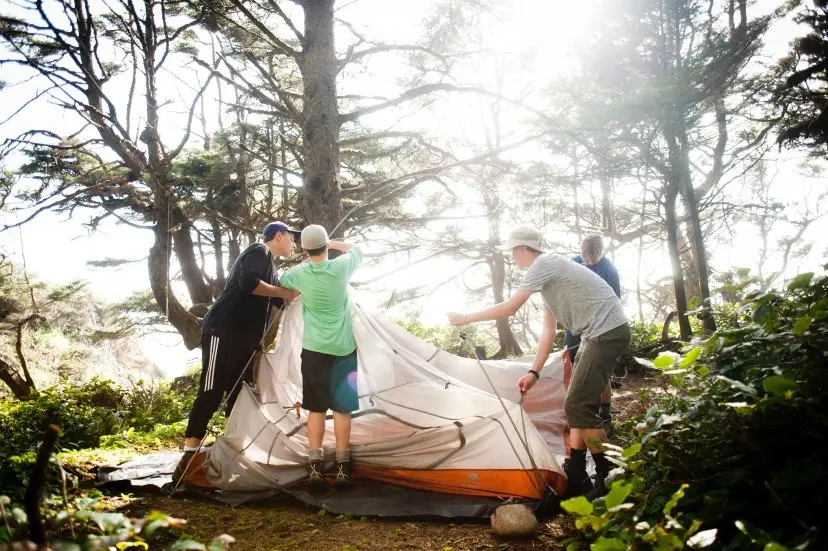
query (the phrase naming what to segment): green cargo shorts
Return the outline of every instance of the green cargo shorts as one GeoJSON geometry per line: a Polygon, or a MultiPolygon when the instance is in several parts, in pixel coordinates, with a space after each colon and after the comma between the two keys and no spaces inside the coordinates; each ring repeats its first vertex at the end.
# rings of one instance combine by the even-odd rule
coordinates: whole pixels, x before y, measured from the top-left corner
{"type": "Polygon", "coordinates": [[[628,349],[631,337],[630,326],[626,323],[607,332],[582,343],[574,364],[572,377],[565,402],[565,411],[569,428],[602,428],[602,421],[599,414],[602,392],[609,381],[617,359],[628,349]]]}

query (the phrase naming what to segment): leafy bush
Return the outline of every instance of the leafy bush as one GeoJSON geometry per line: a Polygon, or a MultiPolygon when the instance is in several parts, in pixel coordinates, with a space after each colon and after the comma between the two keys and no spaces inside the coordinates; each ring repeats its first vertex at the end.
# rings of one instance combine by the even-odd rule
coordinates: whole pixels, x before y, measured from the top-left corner
{"type": "MultiPolygon", "coordinates": [[[[148,452],[175,445],[184,439],[187,421],[183,420],[169,424],[157,424],[149,431],[138,431],[131,427],[116,434],[103,436],[100,440],[100,447],[105,449],[120,448],[128,448],[141,452],[148,452]]],[[[213,429],[218,428],[213,425],[213,429]]]]}
{"type": "Polygon", "coordinates": [[[163,382],[158,384],[152,384],[140,381],[130,389],[123,391],[117,414],[119,415],[122,427],[132,428],[138,431],[153,431],[157,425],[167,425],[179,422],[188,415],[197,393],[198,379],[196,378],[190,386],[178,385],[174,386],[170,383],[163,382]]]}
{"type": "Polygon", "coordinates": [[[5,436],[0,443],[0,453],[18,453],[36,448],[37,440],[49,424],[58,424],[62,431],[61,443],[65,447],[72,449],[97,446],[100,435],[109,434],[115,431],[119,423],[116,413],[120,398],[118,389],[108,381],[94,379],[88,383],[81,385],[48,388],[31,399],[23,401],[9,401],[0,403],[0,432],[5,436]]]}
{"type": "Polygon", "coordinates": [[[184,425],[183,420],[188,413],[195,395],[195,388],[173,390],[170,384],[163,383],[157,386],[140,382],[131,389],[122,389],[110,381],[97,379],[78,385],[66,384],[44,390],[28,400],[0,402],[0,472],[0,487],[9,492],[21,489],[34,459],[33,451],[48,424],[57,424],[61,429],[60,445],[62,450],[75,450],[100,446],[115,447],[135,446],[144,451],[157,444],[156,448],[183,438],[184,425]]]}
{"type": "Polygon", "coordinates": [[[636,350],[657,342],[661,340],[661,334],[662,328],[658,323],[639,321],[630,322],[631,334],[630,350],[636,350]]]}
{"type": "Polygon", "coordinates": [[[563,507],[578,516],[576,524],[593,541],[592,550],[625,549],[680,549],[687,546],[735,549],[823,549],[828,543],[821,528],[823,511],[828,510],[828,467],[818,449],[828,429],[825,404],[828,399],[828,277],[813,278],[812,272],[795,277],[785,293],[751,294],[745,299],[751,322],[739,328],[719,331],[709,338],[692,343],[680,354],[661,355],[651,365],[660,372],[668,391],[651,397],[656,403],[636,426],[625,449],[609,446],[607,453],[626,469],[622,478],[614,482],[609,495],[591,504],[581,498],[564,502],[563,507]]]}

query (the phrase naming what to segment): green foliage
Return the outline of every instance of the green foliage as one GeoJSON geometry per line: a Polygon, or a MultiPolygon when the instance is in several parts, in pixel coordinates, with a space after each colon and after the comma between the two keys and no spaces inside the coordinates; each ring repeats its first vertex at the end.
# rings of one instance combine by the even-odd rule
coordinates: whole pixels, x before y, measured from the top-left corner
{"type": "Polygon", "coordinates": [[[791,53],[779,62],[780,79],[785,83],[777,87],[774,99],[781,116],[780,125],[777,140],[779,144],[791,147],[804,146],[810,149],[812,155],[821,157],[825,152],[828,145],[828,131],[823,115],[825,108],[825,98],[822,92],[828,79],[823,68],[826,61],[826,49],[828,42],[825,31],[828,20],[828,7],[823,0],[818,0],[812,3],[808,2],[796,16],[795,21],[808,30],[807,34],[791,42],[791,53]]]}
{"type": "Polygon", "coordinates": [[[626,448],[607,446],[606,453],[625,470],[623,476],[613,482],[609,495],[590,504],[580,499],[565,501],[563,507],[577,516],[576,526],[593,541],[591,549],[674,549],[708,547],[732,549],[817,549],[826,547],[826,536],[820,529],[822,512],[828,508],[828,467],[818,449],[828,429],[824,405],[828,399],[828,277],[803,274],[791,281],[785,293],[755,293],[746,297],[745,311],[751,321],[737,328],[720,330],[709,338],[692,343],[680,354],[663,354],[651,362],[671,391],[650,396],[654,404],[637,424],[626,448]]]}
{"type": "Polygon", "coordinates": [[[470,341],[477,345],[485,345],[490,354],[498,348],[497,343],[487,338],[474,324],[461,328],[448,325],[426,325],[416,320],[395,320],[397,324],[420,339],[452,354],[463,357],[474,357],[470,345],[460,337],[461,332],[469,336],[470,341]]]}
{"type": "Polygon", "coordinates": [[[661,340],[661,326],[657,323],[638,321],[630,323],[631,333],[631,340],[630,349],[636,350],[661,340]]]}
{"type": "Polygon", "coordinates": [[[27,477],[34,460],[34,453],[39,439],[49,424],[56,424],[61,427],[60,445],[62,450],[73,450],[98,447],[132,447],[143,451],[169,444],[183,437],[184,425],[183,420],[189,411],[195,396],[195,388],[174,391],[169,383],[155,386],[140,381],[131,389],[122,389],[110,381],[96,378],[79,385],[63,385],[44,390],[29,400],[0,402],[0,434],[4,435],[0,442],[0,485],[8,492],[20,488],[27,477]]]}
{"type": "MultiPolygon", "coordinates": [[[[149,550],[152,536],[158,531],[165,529],[180,533],[180,529],[187,521],[155,511],[140,519],[132,519],[120,513],[105,511],[99,497],[92,497],[93,491],[89,496],[76,498],[64,508],[54,510],[46,509],[44,523],[52,531],[70,535],[72,539],[53,542],[51,548],[61,551],[77,551],[99,549],[117,549],[121,551],[131,548],[149,550]]],[[[6,512],[11,500],[6,496],[0,496],[0,505],[3,509],[3,516],[8,519],[8,529],[4,526],[0,527],[0,544],[25,540],[28,533],[28,519],[26,513],[18,507],[12,507],[6,512]]],[[[224,551],[236,540],[226,534],[214,538],[208,545],[182,538],[172,545],[170,549],[182,550],[187,549],[213,551],[224,551]]]]}
{"type": "Polygon", "coordinates": [[[102,436],[100,440],[100,447],[105,449],[118,448],[127,448],[147,452],[174,445],[184,439],[187,421],[183,420],[168,424],[156,424],[151,430],[139,431],[132,427],[115,434],[102,436]]]}

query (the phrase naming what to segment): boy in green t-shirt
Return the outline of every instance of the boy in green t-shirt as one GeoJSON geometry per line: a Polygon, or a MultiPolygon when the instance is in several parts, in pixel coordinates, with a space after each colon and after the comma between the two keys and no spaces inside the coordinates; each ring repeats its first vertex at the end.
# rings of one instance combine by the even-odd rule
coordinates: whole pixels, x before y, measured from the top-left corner
{"type": "Polygon", "coordinates": [[[310,225],[301,232],[301,245],[311,260],[286,272],[280,280],[281,287],[300,291],[303,309],[304,328],[301,364],[303,383],[303,408],[309,411],[307,426],[309,445],[309,492],[322,493],[328,486],[323,475],[323,451],[322,446],[327,410],[333,410],[336,445],[336,466],[335,485],[347,485],[351,478],[350,445],[351,413],[358,409],[356,345],[351,324],[351,308],[348,293],[348,283],[353,273],[362,261],[363,254],[360,249],[349,243],[330,241],[324,226],[310,225]],[[328,259],[328,248],[346,253],[332,260],[328,259]]]}

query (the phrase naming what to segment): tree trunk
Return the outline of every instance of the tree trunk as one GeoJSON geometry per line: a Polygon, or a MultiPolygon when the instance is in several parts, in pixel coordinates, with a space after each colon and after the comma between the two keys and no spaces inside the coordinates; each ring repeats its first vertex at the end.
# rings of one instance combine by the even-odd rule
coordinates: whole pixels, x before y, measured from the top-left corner
{"type": "MultiPolygon", "coordinates": [[[[695,267],[697,274],[701,303],[708,308],[712,306],[709,285],[709,270],[703,232],[702,231],[698,203],[694,189],[690,170],[689,147],[685,119],[682,115],[678,129],[678,136],[681,147],[680,162],[680,185],[679,190],[683,199],[689,218],[691,233],[691,241],[695,259],[695,267]]],[[[715,319],[711,313],[705,313],[702,317],[703,329],[706,334],[712,334],[716,329],[715,319]]]]}
{"type": "Polygon", "coordinates": [[[200,345],[200,330],[198,319],[183,307],[170,288],[169,281],[169,266],[171,254],[169,234],[167,230],[166,212],[168,199],[163,192],[155,192],[156,223],[154,227],[155,241],[149,252],[148,263],[150,286],[154,297],[161,311],[165,313],[168,320],[182,336],[186,347],[191,350],[200,345]]]}
{"type": "Polygon", "coordinates": [[[149,252],[148,265],[151,291],[161,311],[165,313],[168,321],[182,336],[185,345],[190,351],[200,345],[200,330],[197,318],[186,310],[177,299],[170,287],[169,272],[171,253],[171,243],[170,226],[173,198],[167,180],[171,164],[165,157],[160,144],[157,131],[159,122],[156,80],[156,35],[157,29],[152,8],[148,7],[145,14],[144,29],[146,44],[144,62],[146,101],[146,118],[145,141],[147,148],[150,177],[149,182],[154,194],[155,222],[153,230],[155,241],[149,252]]]}
{"type": "Polygon", "coordinates": [[[0,380],[6,384],[16,398],[20,400],[30,397],[32,393],[35,389],[29,386],[16,369],[2,358],[0,358],[0,380]]]}
{"type": "MultiPolygon", "coordinates": [[[[701,303],[708,308],[712,306],[709,285],[709,269],[707,261],[706,249],[694,191],[691,184],[686,191],[685,197],[685,203],[690,216],[690,225],[692,233],[693,248],[695,252],[696,267],[700,292],[701,303]]],[[[703,329],[706,334],[711,334],[716,331],[716,327],[715,320],[711,312],[702,314],[703,329]]]]}
{"type": "MultiPolygon", "coordinates": [[[[509,318],[501,318],[496,321],[496,326],[500,347],[497,353],[491,356],[492,359],[501,359],[511,355],[522,355],[522,350],[511,329],[509,322],[509,318]]],[[[505,262],[502,254],[496,251],[492,256],[489,263],[491,272],[493,296],[496,305],[504,301],[505,267],[505,262]]]]}
{"type": "Polygon", "coordinates": [[[678,244],[678,226],[676,212],[676,202],[678,195],[678,183],[670,182],[667,188],[664,202],[667,233],[668,247],[673,277],[673,283],[676,301],[677,312],[682,340],[689,340],[692,334],[691,328],[686,314],[687,310],[687,299],[685,291],[685,286],[678,244]]]}
{"type": "MultiPolygon", "coordinates": [[[[638,306],[639,321],[643,323],[644,321],[643,308],[643,297],[641,283],[641,269],[643,258],[644,243],[643,242],[643,235],[638,237],[638,254],[636,284],[636,298],[638,306]]],[[[643,189],[641,207],[641,215],[640,213],[642,227],[646,225],[646,208],[648,189],[647,183],[645,181],[643,189]]]]}
{"type": "Polygon", "coordinates": [[[232,267],[235,262],[240,255],[241,251],[239,243],[240,236],[240,232],[237,230],[231,230],[230,238],[228,246],[228,266],[232,267]]]}
{"type": "Polygon", "coordinates": [[[217,297],[226,284],[226,277],[224,265],[224,259],[221,228],[217,220],[211,220],[211,224],[213,235],[213,246],[215,258],[215,263],[216,277],[213,291],[213,295],[217,297]]]}
{"type": "Polygon", "coordinates": [[[695,252],[688,234],[692,234],[692,230],[689,227],[689,222],[687,222],[683,232],[681,226],[678,231],[678,246],[680,258],[682,262],[683,268],[686,295],[691,302],[695,296],[698,301],[701,295],[697,265],[695,257],[695,252]]]}
{"type": "MultiPolygon", "coordinates": [[[[336,94],[337,65],[334,46],[334,0],[306,0],[302,3],[305,25],[299,64],[303,79],[303,106],[302,117],[304,169],[299,211],[305,222],[324,225],[331,232],[342,218],[341,191],[339,177],[338,145],[339,137],[339,115],[336,94]]],[[[332,237],[341,236],[345,230],[344,225],[339,227],[332,237]]]]}
{"type": "Polygon", "coordinates": [[[204,280],[195,255],[194,245],[190,232],[191,222],[187,220],[177,226],[173,234],[174,251],[180,267],[182,276],[193,304],[206,303],[212,303],[213,294],[209,286],[204,280]]]}

